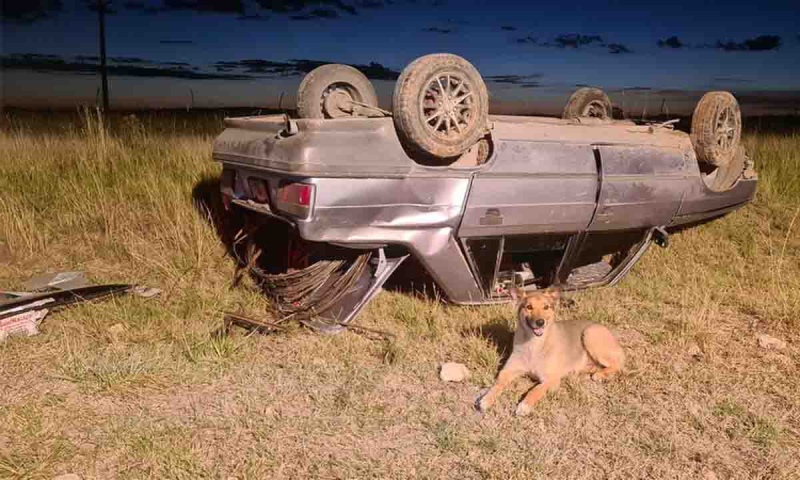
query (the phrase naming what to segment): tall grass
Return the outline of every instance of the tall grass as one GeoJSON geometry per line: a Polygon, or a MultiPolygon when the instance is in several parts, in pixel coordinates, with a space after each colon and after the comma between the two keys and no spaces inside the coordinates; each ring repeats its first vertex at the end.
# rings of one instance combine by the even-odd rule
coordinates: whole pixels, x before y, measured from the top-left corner
{"type": "Polygon", "coordinates": [[[0,478],[50,478],[71,471],[85,478],[280,478],[284,477],[411,478],[488,478],[537,477],[560,478],[725,478],[795,478],[800,457],[797,349],[800,333],[800,135],[750,134],[744,140],[761,179],[756,202],[722,219],[674,236],[669,249],[652,248],[619,286],[574,295],[575,305],[560,311],[563,318],[591,318],[617,330],[628,356],[628,372],[605,386],[570,379],[526,420],[511,419],[513,404],[529,385],[517,385],[486,418],[472,413],[472,400],[491,379],[511,342],[514,317],[506,306],[459,308],[405,294],[383,292],[356,320],[394,333],[397,340],[388,344],[347,333],[334,338],[305,335],[296,330],[273,336],[216,335],[223,308],[264,312],[268,305],[255,290],[229,288],[233,265],[201,209],[195,208],[193,190],[220,171],[211,160],[210,142],[222,123],[206,116],[196,124],[167,117],[112,117],[108,125],[90,111],[69,119],[25,115],[13,118],[0,134],[0,288],[15,289],[35,272],[83,268],[94,281],[142,282],[165,290],[157,300],[122,298],[68,309],[46,317],[42,335],[0,343],[0,478]],[[437,363],[463,361],[474,373],[465,384],[441,384],[436,377],[437,363]],[[760,350],[753,336],[760,331],[781,337],[790,345],[784,352],[760,350]]]}
{"type": "Polygon", "coordinates": [[[756,169],[759,174],[759,189],[762,195],[769,201],[784,204],[800,204],[800,134],[796,133],[788,134],[782,134],[761,133],[745,135],[744,142],[747,150],[751,158],[755,159],[756,169]]]}

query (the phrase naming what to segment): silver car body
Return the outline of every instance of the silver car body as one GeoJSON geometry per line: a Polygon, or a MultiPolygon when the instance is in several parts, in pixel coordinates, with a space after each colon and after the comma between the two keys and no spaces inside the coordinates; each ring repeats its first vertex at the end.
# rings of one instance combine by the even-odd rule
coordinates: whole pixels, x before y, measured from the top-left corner
{"type": "Polygon", "coordinates": [[[644,252],[653,236],[718,217],[752,200],[756,189],[756,178],[741,178],[726,192],[711,191],[702,177],[689,136],[669,128],[636,125],[631,122],[572,121],[540,117],[490,116],[491,156],[482,164],[457,161],[449,166],[425,166],[414,161],[400,144],[391,118],[298,119],[278,115],[226,119],[226,128],[214,143],[213,156],[227,170],[236,172],[234,184],[226,187],[239,206],[292,223],[302,239],[361,249],[401,246],[419,260],[452,302],[459,304],[485,303],[508,300],[504,292],[494,290],[502,263],[516,251],[557,251],[548,281],[578,288],[617,282],[644,252]],[[618,239],[629,238],[623,257],[600,278],[569,284],[569,272],[580,266],[579,251],[595,238],[612,245],[618,239]],[[314,184],[313,206],[305,219],[275,207],[279,187],[287,181],[314,184]],[[254,202],[247,186],[250,177],[266,180],[271,198],[268,202],[254,202]],[[498,259],[482,267],[474,250],[486,247],[498,259]],[[544,244],[540,250],[525,245],[544,244]]]}

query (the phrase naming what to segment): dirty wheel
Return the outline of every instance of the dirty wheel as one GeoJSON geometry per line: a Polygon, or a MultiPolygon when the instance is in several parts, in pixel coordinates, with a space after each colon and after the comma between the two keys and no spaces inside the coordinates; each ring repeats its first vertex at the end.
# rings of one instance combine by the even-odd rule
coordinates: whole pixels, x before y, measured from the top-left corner
{"type": "Polygon", "coordinates": [[[376,93],[371,83],[361,72],[350,66],[338,64],[328,64],[316,68],[305,76],[298,89],[297,104],[298,115],[302,118],[310,118],[325,119],[357,116],[362,107],[378,107],[378,102],[376,93]]]}
{"type": "Polygon", "coordinates": [[[584,117],[607,120],[612,118],[612,105],[610,100],[606,93],[597,88],[583,87],[575,91],[571,96],[566,105],[562,115],[563,119],[572,119],[584,117]]]}
{"type": "Polygon", "coordinates": [[[746,168],[751,162],[745,151],[744,147],[740,145],[736,150],[731,159],[726,165],[714,168],[706,169],[701,169],[704,182],[709,189],[716,192],[723,192],[732,188],[743,174],[746,168]]]}
{"type": "Polygon", "coordinates": [[[408,149],[443,159],[451,158],[462,154],[485,135],[488,121],[488,91],[479,73],[466,59],[450,54],[431,54],[417,59],[405,68],[398,79],[393,96],[393,116],[398,135],[408,149]]]}
{"type": "Polygon", "coordinates": [[[719,91],[706,93],[697,104],[692,117],[691,134],[692,143],[699,161],[717,167],[725,166],[732,161],[740,142],[742,125],[740,108],[736,99],[731,93],[719,91]]]}

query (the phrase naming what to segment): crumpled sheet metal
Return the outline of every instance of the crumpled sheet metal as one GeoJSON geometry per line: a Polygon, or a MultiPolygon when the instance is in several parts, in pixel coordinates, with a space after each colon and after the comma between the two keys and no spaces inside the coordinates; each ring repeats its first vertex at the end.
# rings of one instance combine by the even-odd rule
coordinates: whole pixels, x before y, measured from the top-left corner
{"type": "Polygon", "coordinates": [[[317,320],[353,288],[369,263],[372,251],[360,255],[351,261],[339,259],[318,261],[303,269],[281,274],[269,274],[256,267],[251,269],[254,276],[260,280],[262,288],[273,301],[275,308],[285,319],[290,317],[299,320],[313,319],[317,320]]]}

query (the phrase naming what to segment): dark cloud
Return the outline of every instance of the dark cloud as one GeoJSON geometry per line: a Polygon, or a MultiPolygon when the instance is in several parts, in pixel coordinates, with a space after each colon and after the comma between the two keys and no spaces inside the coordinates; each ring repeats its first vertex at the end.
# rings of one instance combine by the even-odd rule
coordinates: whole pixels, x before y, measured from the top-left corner
{"type": "Polygon", "coordinates": [[[561,48],[577,48],[594,44],[603,44],[603,38],[597,35],[567,34],[561,34],[554,38],[551,45],[561,48]]]}
{"type": "Polygon", "coordinates": [[[520,75],[515,74],[505,75],[498,75],[484,76],[484,79],[495,83],[514,84],[520,84],[533,79],[537,79],[543,77],[543,73],[534,73],[536,74],[520,75]]]}
{"type": "MultiPolygon", "coordinates": [[[[196,71],[196,68],[187,69],[185,65],[178,66],[139,59],[135,59],[142,61],[119,64],[111,63],[107,68],[109,76],[149,77],[174,78],[202,80],[208,79],[247,80],[254,78],[253,76],[236,73],[215,73],[196,71]]],[[[67,59],[53,55],[21,54],[10,54],[2,57],[2,64],[4,69],[17,69],[51,73],[64,73],[86,75],[93,75],[98,73],[98,66],[95,57],[83,56],[67,59]]]]}
{"type": "MultiPolygon", "coordinates": [[[[358,14],[356,7],[350,3],[346,3],[342,0],[255,0],[255,2],[261,9],[280,14],[293,14],[297,17],[311,17],[309,18],[293,18],[304,20],[315,18],[337,18],[338,14],[337,10],[354,15],[358,14]],[[329,12],[334,12],[332,16],[329,12]]],[[[370,6],[364,8],[379,8],[382,4],[379,5],[375,2],[367,2],[370,6]]]]}
{"type": "Polygon", "coordinates": [[[30,23],[47,18],[62,10],[62,4],[61,0],[2,0],[2,20],[11,22],[22,23],[30,23]]]}
{"type": "Polygon", "coordinates": [[[248,14],[244,15],[237,16],[237,20],[250,21],[262,21],[269,20],[270,17],[265,15],[257,14],[248,14]]]}
{"type": "Polygon", "coordinates": [[[149,4],[142,1],[127,1],[122,4],[123,8],[130,11],[138,11],[147,14],[155,14],[164,11],[160,3],[156,4],[149,4]]]}
{"type": "Polygon", "coordinates": [[[300,21],[305,21],[319,19],[334,19],[339,17],[339,14],[335,10],[328,8],[315,8],[306,13],[302,14],[290,15],[289,19],[300,21]]]}
{"type": "Polygon", "coordinates": [[[616,43],[609,43],[607,46],[610,54],[628,54],[632,52],[628,47],[622,44],[616,43]]]}
{"type": "Polygon", "coordinates": [[[527,35],[529,36],[514,38],[514,42],[518,44],[538,44],[538,42],[537,38],[530,35],[527,35]]]}
{"type": "Polygon", "coordinates": [[[217,13],[230,13],[245,14],[245,9],[243,0],[162,0],[162,8],[165,10],[191,10],[200,12],[217,13]]]}
{"type": "Polygon", "coordinates": [[[714,77],[712,80],[713,83],[732,84],[737,84],[741,85],[753,83],[753,80],[738,77],[724,76],[714,77]]]}
{"type": "MultiPolygon", "coordinates": [[[[359,9],[378,9],[397,3],[418,4],[422,6],[437,6],[445,4],[440,0],[257,0],[125,0],[112,4],[124,10],[146,14],[155,14],[174,11],[192,11],[204,13],[227,14],[234,15],[241,20],[262,20],[270,18],[263,13],[287,14],[293,20],[309,20],[321,18],[335,19],[339,17],[342,12],[351,15],[359,15],[359,9]]],[[[31,23],[51,16],[61,11],[63,0],[3,0],[2,8],[3,20],[21,23],[31,23]]],[[[96,10],[97,6],[95,0],[76,0],[79,9],[96,10]]],[[[116,13],[111,7],[106,7],[106,13],[116,13]]]]}
{"type": "Polygon", "coordinates": [[[500,29],[504,31],[516,31],[517,29],[516,27],[512,26],[505,25],[500,27],[500,29]]]}
{"type": "Polygon", "coordinates": [[[454,32],[454,30],[449,28],[433,27],[429,27],[422,29],[422,31],[435,33],[444,34],[449,34],[454,32]]]}
{"type": "Polygon", "coordinates": [[[658,40],[657,44],[661,48],[666,48],[679,49],[683,47],[684,45],[677,36],[672,36],[662,40],[658,40]]]}
{"type": "Polygon", "coordinates": [[[110,62],[119,63],[134,64],[153,63],[149,61],[138,57],[111,57],[107,59],[110,62]]]}
{"type": "Polygon", "coordinates": [[[384,2],[380,0],[361,0],[356,2],[356,6],[362,8],[371,9],[375,9],[382,8],[386,6],[384,2]]]}
{"type": "Polygon", "coordinates": [[[717,41],[716,48],[726,51],[767,51],[779,49],[782,43],[781,37],[774,35],[761,35],[754,38],[746,39],[740,42],[728,41],[725,42],[717,41]]]}
{"type": "MultiPolygon", "coordinates": [[[[320,66],[335,62],[317,60],[301,59],[293,59],[286,61],[277,61],[258,59],[246,59],[234,61],[220,61],[213,65],[216,70],[222,72],[238,71],[246,75],[256,75],[262,77],[278,77],[303,75],[320,66]]],[[[375,80],[396,80],[401,72],[385,67],[375,61],[368,64],[349,64],[363,73],[368,78],[375,80]]]]}
{"type": "Polygon", "coordinates": [[[520,75],[513,74],[507,75],[499,75],[485,76],[484,79],[493,83],[513,85],[523,88],[533,88],[541,86],[540,82],[537,80],[543,77],[543,73],[534,73],[536,74],[520,75]]]}
{"type": "Polygon", "coordinates": [[[183,40],[175,39],[177,40],[172,40],[166,39],[168,40],[160,40],[159,43],[162,44],[173,44],[173,45],[178,44],[185,45],[191,44],[195,43],[191,40],[183,40]]]}
{"type": "Polygon", "coordinates": [[[531,35],[514,38],[513,42],[519,44],[530,44],[542,47],[556,48],[567,49],[565,48],[577,49],[584,47],[607,47],[609,54],[622,54],[633,53],[631,49],[625,45],[620,43],[606,43],[602,37],[598,35],[588,35],[569,33],[571,34],[561,34],[548,41],[541,41],[531,35]]]}

